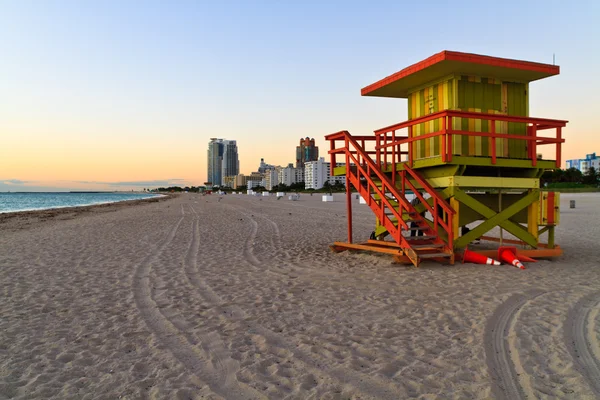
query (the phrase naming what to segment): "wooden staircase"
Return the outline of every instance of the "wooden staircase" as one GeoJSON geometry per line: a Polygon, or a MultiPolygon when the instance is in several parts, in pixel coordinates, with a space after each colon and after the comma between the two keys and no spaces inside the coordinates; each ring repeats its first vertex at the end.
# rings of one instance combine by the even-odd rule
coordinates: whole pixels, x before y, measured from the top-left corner
{"type": "MultiPolygon", "coordinates": [[[[351,184],[365,200],[378,219],[378,226],[372,239],[381,239],[388,234],[394,241],[398,249],[398,256],[406,256],[417,267],[423,259],[454,262],[451,223],[454,212],[446,202],[439,195],[417,172],[405,165],[399,172],[395,166],[383,168],[370,157],[370,153],[346,130],[326,137],[331,142],[332,166],[336,165],[333,157],[338,153],[346,156],[345,168],[337,168],[335,174],[345,174],[347,187],[351,184]],[[419,204],[411,204],[406,195],[411,192],[419,199],[419,204]],[[335,148],[336,141],[344,141],[344,147],[335,148]],[[430,213],[431,219],[425,218],[426,212],[430,213]],[[425,193],[429,194],[428,198],[423,197],[425,193]]],[[[363,143],[366,137],[360,137],[363,143]]],[[[369,243],[377,243],[370,239],[369,243]]]]}

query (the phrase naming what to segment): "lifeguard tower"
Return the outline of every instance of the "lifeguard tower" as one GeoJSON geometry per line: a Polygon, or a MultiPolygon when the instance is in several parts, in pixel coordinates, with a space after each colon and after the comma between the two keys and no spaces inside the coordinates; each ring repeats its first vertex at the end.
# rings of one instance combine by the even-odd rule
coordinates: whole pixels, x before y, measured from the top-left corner
{"type": "Polygon", "coordinates": [[[354,135],[344,130],[325,137],[330,143],[331,166],[341,161],[345,166],[334,168],[332,174],[347,176],[348,242],[334,242],[333,251],[366,250],[393,254],[397,261],[412,262],[416,267],[424,258],[454,263],[455,255],[475,239],[500,240],[504,230],[515,237],[503,240],[503,244],[521,244],[519,253],[531,257],[548,257],[561,255],[562,251],[554,242],[554,230],[559,221],[558,194],[540,191],[540,178],[545,170],[560,168],[561,158],[562,130],[568,121],[529,117],[529,82],[559,74],[559,66],[449,51],[443,51],[361,89],[362,96],[404,98],[408,100],[408,121],[376,130],[374,135],[354,135]],[[353,244],[351,186],[363,197],[376,216],[375,228],[370,240],[353,244]],[[500,227],[500,238],[484,235],[496,227],[500,227]],[[547,150],[544,158],[537,152],[543,145],[547,150]],[[411,236],[410,231],[420,231],[424,236],[411,236]],[[419,200],[412,204],[408,199],[414,195],[419,200]],[[547,237],[546,244],[541,243],[541,236],[547,237]]]}

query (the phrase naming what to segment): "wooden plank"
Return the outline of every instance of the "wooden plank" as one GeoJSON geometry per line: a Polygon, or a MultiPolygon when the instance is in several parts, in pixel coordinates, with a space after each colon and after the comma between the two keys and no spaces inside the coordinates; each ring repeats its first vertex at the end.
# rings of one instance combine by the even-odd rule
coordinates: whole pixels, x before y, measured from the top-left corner
{"type": "Polygon", "coordinates": [[[449,253],[444,253],[438,252],[440,253],[434,253],[418,254],[419,259],[438,258],[443,258],[450,257],[453,255],[449,253]]]}
{"type": "MultiPolygon", "coordinates": [[[[526,243],[520,240],[508,239],[504,239],[502,240],[503,244],[525,245],[526,245],[526,243]]],[[[488,236],[481,236],[480,239],[486,241],[500,242],[500,238],[488,236]]],[[[547,248],[548,244],[543,243],[539,243],[538,242],[537,247],[542,248],[547,248]]],[[[548,226],[538,232],[540,234],[548,230],[548,226]]]]}
{"type": "MultiPolygon", "coordinates": [[[[553,249],[546,248],[538,249],[517,249],[516,257],[522,256],[529,257],[534,259],[539,258],[545,258],[558,257],[563,255],[563,249],[556,245],[553,249]]],[[[477,250],[477,253],[481,254],[487,257],[496,258],[498,257],[498,250],[477,250]]]]}
{"type": "Polygon", "coordinates": [[[398,249],[381,247],[371,245],[339,242],[334,242],[333,246],[341,248],[345,248],[348,250],[359,250],[376,252],[381,253],[385,253],[395,255],[402,254],[402,251],[398,249]]]}
{"type": "Polygon", "coordinates": [[[371,239],[366,242],[369,244],[377,246],[394,247],[400,249],[402,248],[395,242],[380,240],[373,240],[371,239]]]}

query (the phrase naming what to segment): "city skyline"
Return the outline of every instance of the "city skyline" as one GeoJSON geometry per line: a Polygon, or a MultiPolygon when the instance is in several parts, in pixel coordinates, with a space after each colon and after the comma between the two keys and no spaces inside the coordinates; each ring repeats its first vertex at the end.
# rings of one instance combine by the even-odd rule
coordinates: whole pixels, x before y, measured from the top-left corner
{"type": "Polygon", "coordinates": [[[325,135],[345,129],[355,134],[371,134],[374,130],[408,119],[406,100],[360,97],[360,89],[444,49],[546,63],[555,63],[561,67],[561,75],[531,83],[530,116],[570,120],[564,132],[563,160],[582,158],[589,153],[600,151],[592,108],[600,85],[594,78],[600,62],[600,55],[589,50],[600,33],[596,20],[600,15],[600,4],[586,0],[572,4],[556,1],[504,2],[501,10],[481,8],[480,3],[468,2],[458,6],[436,1],[421,5],[385,1],[374,5],[344,1],[332,1],[321,4],[295,4],[231,2],[226,4],[189,2],[136,4],[111,1],[99,3],[50,0],[46,2],[6,1],[0,5],[0,35],[11,40],[2,41],[0,96],[0,191],[77,190],[129,190],[164,186],[200,186],[207,180],[206,143],[213,137],[234,137],[239,151],[239,173],[252,173],[260,157],[282,166],[294,161],[298,138],[311,137],[327,159],[325,135]],[[446,16],[430,26],[426,19],[433,14],[446,16]],[[559,21],[562,29],[552,29],[548,21],[559,21]],[[513,18],[516,9],[523,18],[513,18]]]}

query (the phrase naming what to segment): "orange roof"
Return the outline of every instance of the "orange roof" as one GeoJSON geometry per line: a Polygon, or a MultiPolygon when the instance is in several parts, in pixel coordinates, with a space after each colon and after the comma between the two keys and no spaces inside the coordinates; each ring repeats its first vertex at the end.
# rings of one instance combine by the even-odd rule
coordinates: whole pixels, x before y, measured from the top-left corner
{"type": "Polygon", "coordinates": [[[443,51],[430,57],[368,86],[361,90],[361,95],[368,96],[407,98],[409,93],[412,89],[452,74],[472,75],[495,78],[501,80],[521,82],[529,82],[559,74],[560,66],[532,62],[450,51],[443,51]]]}

